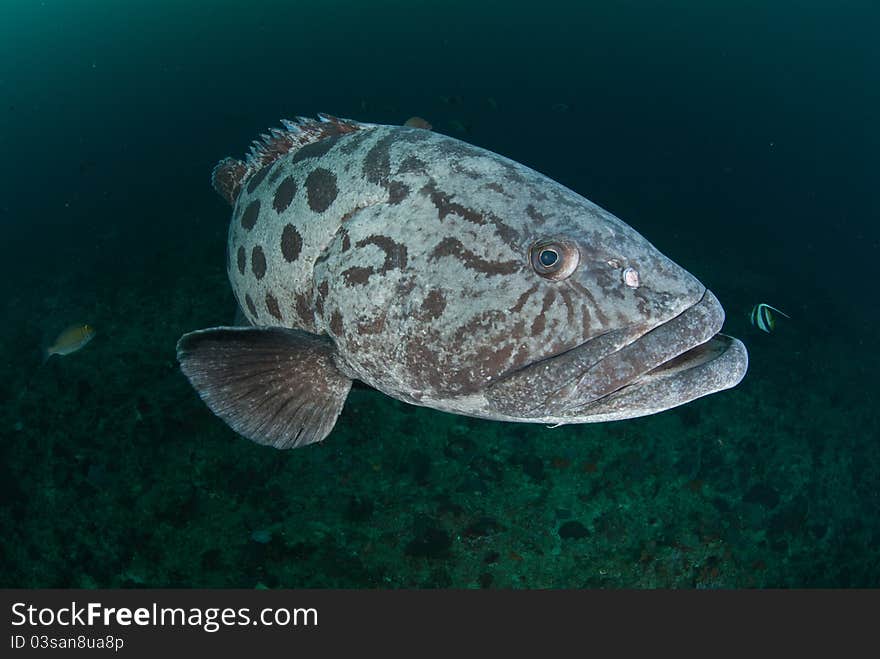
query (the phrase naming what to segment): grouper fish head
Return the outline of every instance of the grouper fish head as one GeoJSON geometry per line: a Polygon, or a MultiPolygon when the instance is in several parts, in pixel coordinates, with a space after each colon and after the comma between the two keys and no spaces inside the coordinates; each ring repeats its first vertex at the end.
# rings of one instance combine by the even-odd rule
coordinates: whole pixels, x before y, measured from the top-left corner
{"type": "Polygon", "coordinates": [[[655,413],[736,385],[747,371],[747,355],[742,342],[720,333],[725,313],[715,296],[692,275],[669,259],[623,221],[552,179],[497,154],[420,128],[361,124],[322,115],[321,122],[301,121],[258,142],[247,161],[224,160],[214,174],[215,186],[235,206],[230,232],[230,280],[251,327],[201,330],[183,336],[177,348],[183,370],[210,408],[240,433],[256,441],[284,448],[322,440],[332,429],[353,380],[359,380],[399,400],[459,414],[496,420],[565,424],[623,419],[655,413]],[[259,251],[259,278],[232,257],[259,251]],[[283,243],[294,231],[298,259],[291,263],[283,243]],[[244,219],[254,204],[275,209],[244,219]],[[301,191],[299,203],[287,199],[291,188],[301,191]],[[287,180],[283,211],[276,200],[287,180]]]}

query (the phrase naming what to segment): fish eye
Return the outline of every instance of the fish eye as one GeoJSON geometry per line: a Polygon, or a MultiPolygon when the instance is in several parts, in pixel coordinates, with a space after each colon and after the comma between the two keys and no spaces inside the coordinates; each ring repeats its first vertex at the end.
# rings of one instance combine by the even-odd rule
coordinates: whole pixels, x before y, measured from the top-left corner
{"type": "Polygon", "coordinates": [[[560,281],[569,277],[577,267],[579,262],[579,252],[575,243],[567,240],[539,240],[530,248],[530,258],[531,264],[536,273],[545,278],[555,281],[560,281]]]}
{"type": "Polygon", "coordinates": [[[539,259],[542,265],[546,267],[551,267],[557,262],[558,258],[558,253],[554,250],[550,248],[546,248],[541,251],[539,255],[539,259]]]}

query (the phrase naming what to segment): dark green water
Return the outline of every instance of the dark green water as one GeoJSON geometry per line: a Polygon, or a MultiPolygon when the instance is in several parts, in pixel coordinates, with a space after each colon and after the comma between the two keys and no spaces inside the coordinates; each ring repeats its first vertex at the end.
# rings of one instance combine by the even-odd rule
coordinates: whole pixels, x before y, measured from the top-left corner
{"type": "Polygon", "coordinates": [[[867,2],[657,2],[575,3],[445,2],[214,3],[45,1],[4,3],[0,12],[0,298],[4,315],[0,328],[0,585],[18,587],[266,586],[271,587],[771,587],[880,585],[880,402],[877,380],[880,129],[880,12],[867,2]],[[726,332],[742,338],[750,350],[750,372],[737,388],[653,417],[615,423],[557,428],[478,421],[405,405],[366,389],[353,392],[334,431],[322,445],[281,453],[240,439],[205,408],[176,367],[174,345],[184,331],[229,322],[234,303],[223,270],[228,207],[209,187],[209,171],[222,156],[243,154],[250,141],[282,118],[318,112],[392,125],[421,114],[438,130],[508,156],[549,175],[618,215],[710,287],[727,310],[726,332]],[[40,345],[68,324],[93,323],[99,335],[82,351],[40,367],[40,345]],[[745,314],[755,302],[769,302],[793,315],[768,336],[750,326],[745,314]]]}

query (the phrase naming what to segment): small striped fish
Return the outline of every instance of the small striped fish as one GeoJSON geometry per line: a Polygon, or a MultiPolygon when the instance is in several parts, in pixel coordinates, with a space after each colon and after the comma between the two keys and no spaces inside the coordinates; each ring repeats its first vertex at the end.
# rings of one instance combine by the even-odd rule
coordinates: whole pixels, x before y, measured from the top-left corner
{"type": "Polygon", "coordinates": [[[775,329],[775,317],[773,311],[790,320],[790,316],[780,310],[765,303],[759,303],[754,306],[751,311],[749,316],[751,324],[755,326],[762,331],[769,333],[775,329]]]}

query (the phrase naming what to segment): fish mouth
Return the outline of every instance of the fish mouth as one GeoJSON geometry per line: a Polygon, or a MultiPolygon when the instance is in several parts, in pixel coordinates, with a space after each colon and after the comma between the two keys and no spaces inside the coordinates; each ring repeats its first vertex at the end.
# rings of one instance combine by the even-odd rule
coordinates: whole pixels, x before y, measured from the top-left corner
{"type": "Polygon", "coordinates": [[[610,421],[649,415],[679,406],[701,397],[736,386],[744,378],[748,364],[748,356],[744,344],[736,338],[718,333],[705,342],[696,346],[650,370],[612,392],[590,402],[565,406],[561,411],[567,423],[610,421]]]}
{"type": "Polygon", "coordinates": [[[735,386],[745,375],[748,363],[747,351],[740,340],[719,333],[724,320],[724,312],[713,292],[704,289],[702,297],[677,315],[651,328],[637,327],[612,331],[589,340],[564,353],[534,364],[506,381],[500,381],[487,392],[489,400],[519,399],[519,417],[534,421],[565,424],[616,420],[648,415],[678,406],[703,396],[735,386]]]}

